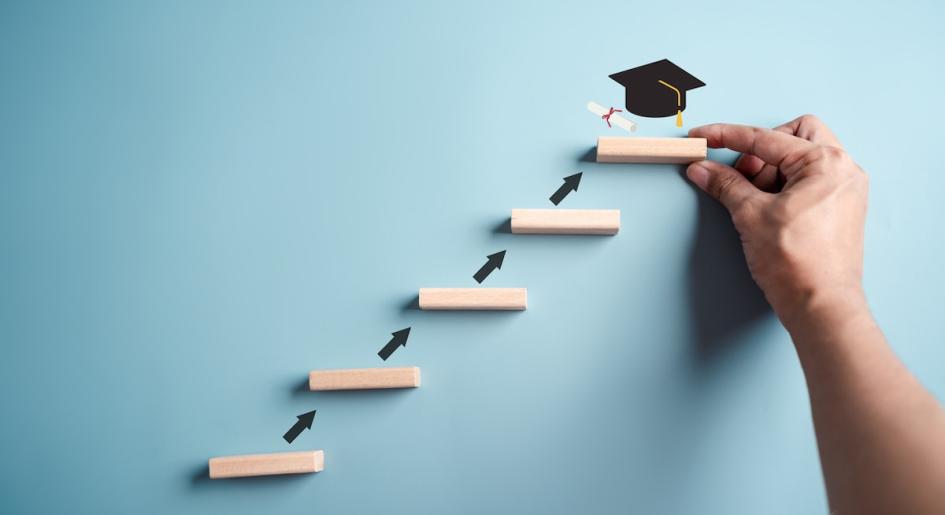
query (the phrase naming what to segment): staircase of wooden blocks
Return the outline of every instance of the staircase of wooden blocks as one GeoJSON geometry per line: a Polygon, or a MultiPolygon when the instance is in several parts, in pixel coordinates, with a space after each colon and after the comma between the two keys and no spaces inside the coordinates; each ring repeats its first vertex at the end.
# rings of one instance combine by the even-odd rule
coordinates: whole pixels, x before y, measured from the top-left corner
{"type": "MultiPolygon", "coordinates": [[[[616,209],[513,209],[511,213],[511,230],[512,234],[573,235],[616,235],[620,228],[620,211],[616,209]]],[[[684,164],[705,159],[707,154],[707,141],[700,138],[665,138],[599,137],[597,149],[597,161],[603,163],[665,163],[684,164]]],[[[209,477],[213,479],[321,472],[324,468],[324,453],[321,449],[308,451],[217,457],[209,459],[209,477]]],[[[419,288],[419,309],[427,311],[447,310],[500,311],[522,311],[527,309],[527,288],[496,288],[477,287],[473,288],[419,288]]],[[[421,375],[419,367],[385,368],[372,368],[328,370],[314,370],[309,373],[309,391],[420,388],[421,375]]],[[[402,333],[402,344],[406,343],[407,329],[394,333],[393,348],[398,346],[397,334],[402,333]]],[[[388,352],[381,355],[386,361],[388,352]]]]}

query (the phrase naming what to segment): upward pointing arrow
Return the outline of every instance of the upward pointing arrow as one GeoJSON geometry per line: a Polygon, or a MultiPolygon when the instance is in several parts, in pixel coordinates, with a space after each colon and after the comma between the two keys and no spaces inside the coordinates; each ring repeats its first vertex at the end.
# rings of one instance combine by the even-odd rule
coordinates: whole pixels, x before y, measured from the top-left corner
{"type": "Polygon", "coordinates": [[[476,281],[481,284],[493,270],[501,268],[506,252],[505,250],[486,256],[488,260],[473,276],[476,281]]]}
{"type": "Polygon", "coordinates": [[[394,351],[401,346],[406,346],[407,341],[411,328],[409,327],[392,333],[392,339],[377,353],[381,359],[386,361],[394,351]]]}
{"type": "Polygon", "coordinates": [[[313,410],[311,411],[297,416],[297,421],[285,434],[283,437],[290,445],[305,429],[310,429],[313,423],[315,415],[317,410],[313,410]]]}
{"type": "Polygon", "coordinates": [[[564,183],[549,199],[554,205],[558,205],[571,191],[577,191],[582,177],[582,172],[580,172],[564,178],[564,183]]]}

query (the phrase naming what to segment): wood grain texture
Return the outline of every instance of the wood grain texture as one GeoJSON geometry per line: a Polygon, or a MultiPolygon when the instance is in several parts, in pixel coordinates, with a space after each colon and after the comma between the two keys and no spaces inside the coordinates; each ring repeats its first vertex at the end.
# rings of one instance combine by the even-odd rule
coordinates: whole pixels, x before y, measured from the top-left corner
{"type": "Polygon", "coordinates": [[[620,229],[620,211],[615,209],[513,209],[511,217],[511,232],[517,234],[554,234],[577,235],[615,235],[620,229]]]}
{"type": "Polygon", "coordinates": [[[626,137],[599,137],[597,148],[597,162],[608,163],[650,163],[685,164],[706,159],[707,153],[707,140],[703,138],[648,138],[626,137]]]}
{"type": "Polygon", "coordinates": [[[419,293],[419,303],[420,309],[427,310],[525,310],[527,306],[527,289],[523,288],[420,288],[419,293]]]}
{"type": "Polygon", "coordinates": [[[408,367],[394,368],[379,368],[317,370],[311,371],[309,377],[309,390],[314,391],[347,390],[410,388],[415,388],[421,386],[421,375],[419,367],[408,367]]]}
{"type": "Polygon", "coordinates": [[[322,450],[307,451],[216,457],[209,459],[209,478],[214,479],[290,474],[298,474],[319,472],[324,469],[324,454],[322,450]]]}

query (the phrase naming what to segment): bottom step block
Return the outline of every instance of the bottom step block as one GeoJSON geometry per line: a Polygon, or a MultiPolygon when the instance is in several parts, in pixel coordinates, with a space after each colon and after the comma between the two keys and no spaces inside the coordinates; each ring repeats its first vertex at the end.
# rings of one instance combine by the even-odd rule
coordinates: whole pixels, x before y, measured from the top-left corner
{"type": "Polygon", "coordinates": [[[217,457],[209,458],[209,478],[214,479],[276,475],[314,473],[322,471],[324,467],[324,454],[322,450],[309,451],[217,457]]]}

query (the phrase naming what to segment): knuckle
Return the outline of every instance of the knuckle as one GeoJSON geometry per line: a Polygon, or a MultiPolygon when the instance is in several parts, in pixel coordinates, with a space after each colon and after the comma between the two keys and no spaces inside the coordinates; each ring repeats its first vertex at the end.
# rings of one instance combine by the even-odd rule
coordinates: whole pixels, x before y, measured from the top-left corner
{"type": "Polygon", "coordinates": [[[751,127],[751,140],[750,147],[748,153],[752,155],[758,155],[757,146],[758,142],[762,139],[767,130],[757,127],[751,127]]]}
{"type": "Polygon", "coordinates": [[[830,146],[823,146],[824,155],[829,159],[834,160],[838,160],[843,161],[849,159],[849,155],[842,149],[838,147],[830,146]]]}
{"type": "Polygon", "coordinates": [[[826,146],[816,146],[811,152],[815,161],[826,161],[836,157],[830,147],[826,146]]]}
{"type": "Polygon", "coordinates": [[[802,157],[797,160],[800,166],[798,168],[803,172],[810,174],[814,172],[820,172],[823,164],[825,163],[828,158],[826,148],[821,146],[817,146],[803,151],[802,157]]]}
{"type": "Polygon", "coordinates": [[[804,161],[807,166],[819,164],[829,169],[836,169],[847,170],[851,168],[845,164],[852,163],[852,160],[846,152],[846,151],[838,147],[823,145],[819,145],[807,151],[804,161]]]}
{"type": "Polygon", "coordinates": [[[809,113],[802,115],[798,118],[798,123],[806,125],[818,125],[822,124],[821,120],[817,116],[809,113]]]}

